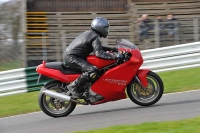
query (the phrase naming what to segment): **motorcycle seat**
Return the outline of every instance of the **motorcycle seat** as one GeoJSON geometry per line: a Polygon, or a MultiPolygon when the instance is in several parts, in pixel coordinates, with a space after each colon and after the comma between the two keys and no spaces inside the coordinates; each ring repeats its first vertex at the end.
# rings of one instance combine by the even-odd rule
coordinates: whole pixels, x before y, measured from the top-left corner
{"type": "Polygon", "coordinates": [[[63,62],[48,62],[50,63],[46,63],[46,68],[48,68],[58,70],[64,74],[81,74],[81,72],[77,71],[76,71],[72,69],[68,66],[63,64],[63,62]]]}

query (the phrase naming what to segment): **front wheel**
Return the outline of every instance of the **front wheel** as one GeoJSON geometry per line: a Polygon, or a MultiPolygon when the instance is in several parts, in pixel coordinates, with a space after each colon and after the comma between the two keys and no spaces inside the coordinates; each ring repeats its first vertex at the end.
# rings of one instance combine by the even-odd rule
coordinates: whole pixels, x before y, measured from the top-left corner
{"type": "Polygon", "coordinates": [[[135,103],[142,106],[149,106],[154,104],[159,101],[163,94],[164,88],[164,87],[163,83],[160,77],[155,73],[151,71],[149,73],[148,71],[147,78],[148,84],[146,88],[144,88],[135,80],[132,81],[127,87],[127,93],[130,99],[135,103]]]}
{"type": "Polygon", "coordinates": [[[44,94],[43,91],[47,89],[53,91],[55,91],[59,93],[63,93],[61,87],[62,89],[63,84],[61,82],[57,81],[54,81],[47,83],[40,91],[38,99],[38,102],[41,109],[44,113],[52,117],[61,117],[69,115],[75,108],[76,107],[76,103],[63,101],[62,100],[50,97],[44,94]]]}

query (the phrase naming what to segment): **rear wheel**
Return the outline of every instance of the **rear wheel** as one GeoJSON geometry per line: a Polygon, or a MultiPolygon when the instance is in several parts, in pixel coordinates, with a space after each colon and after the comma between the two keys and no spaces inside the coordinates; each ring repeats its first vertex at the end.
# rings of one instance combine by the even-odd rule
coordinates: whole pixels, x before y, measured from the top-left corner
{"type": "Polygon", "coordinates": [[[58,81],[54,81],[47,83],[40,91],[38,99],[39,105],[42,111],[46,114],[52,117],[61,117],[69,115],[75,108],[76,107],[76,103],[71,102],[67,102],[59,99],[53,98],[44,94],[43,91],[47,89],[53,91],[55,91],[59,93],[63,93],[61,87],[62,87],[62,83],[58,81]]]}
{"type": "Polygon", "coordinates": [[[127,88],[127,93],[130,99],[135,103],[142,106],[149,106],[154,104],[162,97],[164,89],[163,83],[160,77],[155,73],[150,71],[151,72],[148,72],[146,79],[147,77],[148,84],[146,88],[144,88],[136,81],[135,80],[130,83],[127,88]]]}

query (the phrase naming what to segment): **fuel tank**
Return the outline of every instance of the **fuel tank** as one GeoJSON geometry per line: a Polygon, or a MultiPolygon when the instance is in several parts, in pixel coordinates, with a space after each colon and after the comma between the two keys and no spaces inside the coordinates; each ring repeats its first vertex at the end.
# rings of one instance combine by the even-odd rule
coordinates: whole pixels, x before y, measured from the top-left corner
{"type": "Polygon", "coordinates": [[[116,62],[116,60],[108,60],[102,59],[92,55],[91,55],[87,57],[87,61],[91,64],[99,68],[101,68],[107,66],[116,62]]]}

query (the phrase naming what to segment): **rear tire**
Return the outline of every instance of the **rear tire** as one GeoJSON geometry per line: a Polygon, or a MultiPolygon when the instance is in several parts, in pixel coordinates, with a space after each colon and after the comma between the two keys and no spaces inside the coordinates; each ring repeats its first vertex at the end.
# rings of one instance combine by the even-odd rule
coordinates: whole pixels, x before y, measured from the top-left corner
{"type": "Polygon", "coordinates": [[[151,71],[149,73],[148,71],[147,78],[148,84],[146,88],[144,90],[141,86],[136,80],[133,80],[127,87],[127,93],[130,99],[135,103],[142,106],[149,106],[154,104],[159,101],[163,94],[164,88],[163,82],[162,81],[160,77],[155,73],[151,71]]]}
{"type": "Polygon", "coordinates": [[[47,89],[50,90],[55,91],[61,93],[62,93],[61,89],[60,88],[62,84],[61,82],[57,81],[53,81],[48,83],[47,83],[40,91],[38,99],[38,102],[41,109],[44,113],[52,117],[61,117],[69,115],[75,108],[76,107],[76,103],[69,101],[71,102],[67,102],[57,99],[47,96],[42,92],[47,89]]]}

